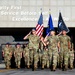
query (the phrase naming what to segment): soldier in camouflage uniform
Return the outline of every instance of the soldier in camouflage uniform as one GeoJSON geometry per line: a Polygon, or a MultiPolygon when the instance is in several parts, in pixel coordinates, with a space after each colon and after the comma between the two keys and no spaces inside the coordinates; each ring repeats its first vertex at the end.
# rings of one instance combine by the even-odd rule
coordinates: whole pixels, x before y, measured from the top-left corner
{"type": "Polygon", "coordinates": [[[27,44],[23,51],[23,54],[25,61],[26,66],[27,64],[27,68],[30,68],[30,62],[29,51],[28,44],[27,44]]]}
{"type": "Polygon", "coordinates": [[[70,68],[73,69],[73,65],[74,59],[74,45],[71,41],[71,49],[69,51],[69,60],[70,68]]]}
{"type": "Polygon", "coordinates": [[[6,68],[9,69],[11,64],[10,62],[12,55],[12,51],[10,47],[10,44],[8,42],[3,50],[3,54],[5,63],[6,68]]]}
{"type": "Polygon", "coordinates": [[[28,37],[29,41],[29,45],[28,43],[29,49],[30,54],[29,52],[30,55],[30,59],[31,63],[32,66],[33,60],[34,58],[34,71],[37,67],[38,59],[38,54],[39,44],[40,40],[39,42],[39,38],[36,34],[36,32],[33,28],[32,33],[33,34],[29,33],[26,37],[25,35],[24,39],[27,39],[28,37]]]}
{"type": "Polygon", "coordinates": [[[43,48],[42,49],[43,52],[42,52],[42,58],[41,57],[42,61],[41,62],[42,62],[42,69],[44,69],[45,65],[46,67],[49,68],[49,55],[48,55],[48,47],[45,45],[46,44],[46,41],[44,41],[44,38],[41,39],[41,43],[43,45],[43,48]],[[43,41],[43,42],[42,41],[43,41]],[[45,43],[45,44],[44,44],[45,43]]]}
{"type": "Polygon", "coordinates": [[[63,34],[59,36],[60,44],[60,60],[61,58],[60,63],[62,69],[62,66],[66,67],[65,68],[66,71],[68,67],[69,52],[70,46],[70,37],[66,35],[66,30],[63,30],[62,33],[63,34]],[[64,62],[64,63],[63,64],[63,62],[64,62]]]}
{"type": "Polygon", "coordinates": [[[48,69],[49,67],[49,59],[48,48],[46,47],[45,46],[43,51],[42,58],[42,69],[44,69],[45,65],[48,69]]]}
{"type": "MultiPolygon", "coordinates": [[[[43,45],[42,41],[40,41],[39,48],[39,63],[40,61],[39,66],[43,65],[42,64],[42,60],[43,50],[44,45],[43,45]]],[[[44,40],[44,37],[41,37],[41,40],[44,40]]]]}
{"type": "Polygon", "coordinates": [[[15,61],[17,68],[20,68],[21,59],[22,57],[22,53],[23,49],[22,49],[20,44],[18,43],[17,43],[14,53],[15,61]]]}
{"type": "MultiPolygon", "coordinates": [[[[58,53],[59,41],[58,37],[55,35],[55,33],[54,29],[50,31],[50,36],[47,37],[47,41],[49,41],[47,43],[49,51],[48,53],[49,53],[50,67],[51,65],[51,61],[53,64],[52,65],[53,67],[53,71],[55,71],[57,66],[57,61],[58,53]]],[[[46,41],[46,40],[45,39],[45,41],[46,41]]]]}

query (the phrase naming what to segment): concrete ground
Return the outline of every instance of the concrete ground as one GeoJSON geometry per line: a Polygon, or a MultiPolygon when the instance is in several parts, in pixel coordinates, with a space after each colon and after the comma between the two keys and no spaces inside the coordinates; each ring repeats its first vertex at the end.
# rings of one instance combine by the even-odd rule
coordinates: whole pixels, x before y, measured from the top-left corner
{"type": "Polygon", "coordinates": [[[28,69],[24,68],[20,69],[5,69],[5,67],[4,63],[1,63],[0,66],[0,75],[75,75],[75,69],[70,70],[69,68],[67,71],[63,71],[59,69],[55,70],[57,71],[52,71],[49,69],[43,69],[45,70],[37,69],[36,71],[32,71],[32,69],[28,69]]]}

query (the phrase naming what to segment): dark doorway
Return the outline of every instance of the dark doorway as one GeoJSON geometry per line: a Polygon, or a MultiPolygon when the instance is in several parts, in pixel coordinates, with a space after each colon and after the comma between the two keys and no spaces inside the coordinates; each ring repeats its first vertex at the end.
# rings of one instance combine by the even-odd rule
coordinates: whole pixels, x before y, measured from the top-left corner
{"type": "MultiPolygon", "coordinates": [[[[32,29],[33,28],[0,28],[0,35],[4,35],[2,36],[8,35],[9,36],[10,35],[14,37],[15,39],[15,41],[24,41],[23,38],[23,37],[29,33],[32,29]]],[[[75,35],[74,31],[75,33],[75,28],[68,28],[70,29],[70,32],[67,34],[74,39],[72,40],[74,40],[75,35]]],[[[45,31],[46,33],[46,28],[44,28],[44,32],[43,36],[45,37],[46,35],[45,31]]],[[[54,29],[57,30],[57,28],[54,29]]],[[[73,41],[73,42],[74,42],[75,41],[73,41]]]]}

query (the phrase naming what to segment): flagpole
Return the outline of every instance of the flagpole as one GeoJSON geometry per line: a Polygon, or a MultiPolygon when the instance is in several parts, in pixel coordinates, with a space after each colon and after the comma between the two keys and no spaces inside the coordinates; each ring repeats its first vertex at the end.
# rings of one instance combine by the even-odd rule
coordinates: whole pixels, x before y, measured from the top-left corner
{"type": "MultiPolygon", "coordinates": [[[[48,33],[45,38],[44,40],[46,40],[49,34],[50,33],[48,33]]],[[[51,9],[49,9],[49,16],[51,13],[51,9]]]]}

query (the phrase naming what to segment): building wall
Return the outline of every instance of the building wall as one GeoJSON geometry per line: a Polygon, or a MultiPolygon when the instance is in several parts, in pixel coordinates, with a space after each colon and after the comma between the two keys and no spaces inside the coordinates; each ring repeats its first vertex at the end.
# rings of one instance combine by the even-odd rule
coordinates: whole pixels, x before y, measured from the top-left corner
{"type": "Polygon", "coordinates": [[[49,9],[50,9],[50,13],[51,12],[55,28],[56,26],[57,28],[57,26],[59,11],[61,11],[62,15],[64,18],[65,22],[68,27],[75,27],[74,24],[75,26],[75,15],[74,17],[75,13],[75,0],[0,0],[0,27],[35,27],[37,23],[41,10],[39,9],[43,8],[42,9],[44,20],[44,26],[46,27],[47,25],[49,13],[49,9]]]}
{"type": "Polygon", "coordinates": [[[1,44],[5,44],[9,42],[10,43],[12,43],[15,39],[11,36],[0,36],[0,47],[1,45],[1,44]]]}

